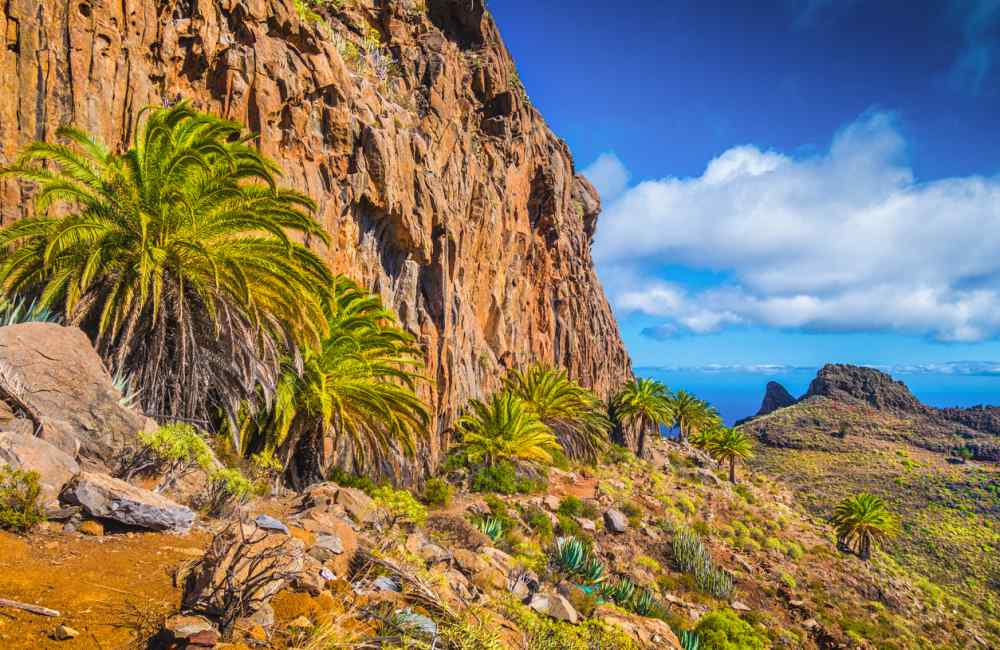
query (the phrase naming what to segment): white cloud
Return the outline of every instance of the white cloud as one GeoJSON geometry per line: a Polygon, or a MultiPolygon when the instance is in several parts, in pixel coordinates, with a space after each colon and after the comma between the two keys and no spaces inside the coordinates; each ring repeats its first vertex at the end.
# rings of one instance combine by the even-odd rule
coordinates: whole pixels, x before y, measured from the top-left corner
{"type": "Polygon", "coordinates": [[[581,173],[592,183],[601,195],[602,201],[606,202],[611,201],[618,197],[627,187],[630,177],[628,170],[619,158],[613,153],[603,153],[581,173]]]}
{"type": "Polygon", "coordinates": [[[667,178],[639,183],[607,205],[599,225],[594,253],[616,308],[663,317],[698,334],[740,323],[811,330],[894,331],[928,335],[948,341],[976,341],[998,336],[1000,326],[1000,178],[966,177],[918,183],[906,161],[906,145],[890,113],[871,113],[838,132],[827,152],[806,159],[750,146],[734,147],[710,162],[698,178],[667,178]],[[657,269],[672,264],[723,272],[734,279],[730,283],[694,292],[655,279],[657,269]]]}

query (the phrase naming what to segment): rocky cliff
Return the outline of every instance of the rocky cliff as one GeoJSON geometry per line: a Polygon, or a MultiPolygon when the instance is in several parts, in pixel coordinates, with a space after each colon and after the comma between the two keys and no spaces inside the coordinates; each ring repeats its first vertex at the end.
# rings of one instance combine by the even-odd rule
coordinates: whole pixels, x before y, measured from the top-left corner
{"type": "MultiPolygon", "coordinates": [[[[319,217],[333,238],[327,254],[332,266],[377,290],[425,346],[431,386],[425,390],[437,414],[439,434],[466,400],[494,388],[504,368],[537,360],[563,365],[579,380],[605,395],[630,373],[629,361],[591,260],[590,247],[600,206],[595,189],[577,173],[567,145],[553,134],[528,98],[484,0],[374,1],[317,2],[316,12],[297,10],[293,0],[87,0],[77,2],[10,0],[0,5],[5,44],[0,50],[0,164],[9,162],[32,139],[52,140],[59,125],[72,123],[92,131],[114,147],[128,142],[144,107],[191,99],[198,107],[242,121],[259,134],[259,147],[283,166],[286,182],[310,194],[319,204],[319,217]]],[[[0,181],[0,217],[5,224],[30,210],[30,187],[0,181]]]]}

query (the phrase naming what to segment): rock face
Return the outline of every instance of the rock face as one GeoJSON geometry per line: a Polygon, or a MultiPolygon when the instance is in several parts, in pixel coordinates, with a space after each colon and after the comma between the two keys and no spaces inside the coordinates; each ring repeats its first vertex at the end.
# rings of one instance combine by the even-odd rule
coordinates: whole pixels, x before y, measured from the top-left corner
{"type": "Polygon", "coordinates": [[[784,386],[777,382],[769,381],[767,385],[764,397],[760,408],[756,414],[756,416],[766,415],[782,408],[795,404],[796,400],[787,390],[784,386]]]}
{"type": "Polygon", "coordinates": [[[38,436],[89,468],[106,469],[114,465],[119,454],[134,441],[137,432],[156,425],[145,417],[118,404],[121,398],[101,360],[81,330],[49,323],[27,323],[0,328],[0,367],[6,382],[30,411],[29,415],[39,427],[38,436]]]}
{"type": "Polygon", "coordinates": [[[879,410],[888,410],[912,413],[920,413],[928,410],[912,394],[904,383],[893,379],[890,375],[872,368],[838,364],[828,364],[821,369],[812,381],[806,394],[803,399],[816,396],[826,397],[839,401],[862,401],[879,410]]]}
{"type": "Polygon", "coordinates": [[[7,431],[0,431],[0,466],[9,465],[19,469],[38,471],[41,490],[40,497],[43,503],[48,503],[56,499],[63,485],[80,471],[79,465],[68,454],[30,433],[7,431]]]}
{"type": "MultiPolygon", "coordinates": [[[[6,25],[6,47],[0,48],[0,72],[5,91],[0,99],[0,163],[10,162],[31,139],[54,140],[57,126],[72,122],[117,148],[130,139],[142,107],[189,99],[201,108],[242,121],[260,135],[260,148],[283,167],[285,182],[313,196],[333,243],[326,253],[333,266],[379,292],[426,349],[428,384],[424,389],[438,418],[425,458],[436,456],[445,429],[466,400],[494,389],[504,368],[538,360],[565,366],[574,378],[606,395],[631,373],[628,358],[592,263],[590,248],[600,204],[595,189],[576,172],[568,147],[551,132],[524,92],[510,57],[483,0],[430,0],[426,3],[357,1],[338,11],[328,2],[323,22],[309,22],[295,12],[293,0],[213,0],[56,3],[14,0],[0,4],[0,25],[6,25]],[[382,82],[360,35],[374,33],[384,45],[380,50],[396,62],[382,82]]],[[[5,224],[30,212],[30,187],[4,179],[0,184],[0,218],[5,224]]]]}
{"type": "Polygon", "coordinates": [[[194,520],[194,514],[191,510],[155,493],[134,486],[106,475],[82,472],[64,486],[60,498],[64,503],[81,507],[88,516],[110,519],[126,525],[161,531],[185,532],[189,530],[194,520]]]}

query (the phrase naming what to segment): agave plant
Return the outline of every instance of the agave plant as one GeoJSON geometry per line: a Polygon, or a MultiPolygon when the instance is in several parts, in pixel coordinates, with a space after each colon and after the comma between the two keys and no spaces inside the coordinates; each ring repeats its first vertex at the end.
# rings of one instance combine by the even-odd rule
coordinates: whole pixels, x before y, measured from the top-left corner
{"type": "Polygon", "coordinates": [[[632,600],[637,588],[636,584],[626,576],[620,576],[614,580],[606,582],[603,586],[601,592],[602,596],[620,606],[625,607],[632,600]]]}
{"type": "Polygon", "coordinates": [[[139,395],[139,391],[132,388],[133,381],[131,374],[126,373],[122,370],[118,370],[112,377],[112,383],[121,395],[119,405],[125,408],[130,408],[136,404],[139,395]]]}
{"type": "Polygon", "coordinates": [[[29,301],[26,297],[15,296],[7,299],[0,300],[0,327],[30,322],[59,322],[58,315],[46,307],[39,305],[36,298],[29,301]]]}
{"type": "Polygon", "coordinates": [[[678,636],[682,650],[700,650],[700,638],[697,633],[689,630],[682,630],[678,636]]]}
{"type": "Polygon", "coordinates": [[[474,525],[495,543],[499,541],[502,537],[504,532],[503,523],[499,518],[493,517],[485,517],[474,520],[474,525]]]}
{"type": "Polygon", "coordinates": [[[650,617],[657,613],[661,606],[651,591],[647,589],[644,589],[633,597],[629,603],[629,609],[640,616],[650,617]]]}
{"type": "Polygon", "coordinates": [[[587,549],[583,542],[574,536],[557,538],[556,545],[555,563],[564,571],[568,574],[575,574],[579,572],[584,568],[587,558],[587,549]]]}
{"type": "Polygon", "coordinates": [[[600,583],[604,580],[604,566],[600,559],[594,555],[590,554],[579,572],[579,575],[583,582],[589,585],[596,585],[600,583]]]}

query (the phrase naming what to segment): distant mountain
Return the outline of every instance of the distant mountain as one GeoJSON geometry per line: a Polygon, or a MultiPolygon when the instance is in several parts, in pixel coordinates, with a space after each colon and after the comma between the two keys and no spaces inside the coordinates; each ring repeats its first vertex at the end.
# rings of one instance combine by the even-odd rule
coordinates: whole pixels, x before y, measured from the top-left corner
{"type": "Polygon", "coordinates": [[[840,499],[863,491],[878,494],[902,517],[903,530],[888,549],[901,570],[929,578],[934,585],[965,606],[979,608],[982,615],[995,618],[995,604],[1000,593],[1000,449],[1000,408],[993,406],[939,409],[922,404],[903,383],[877,369],[845,365],[824,365],[801,398],[788,404],[783,387],[769,385],[759,414],[738,425],[759,440],[752,466],[790,485],[804,505],[817,517],[827,519],[840,499]]]}

